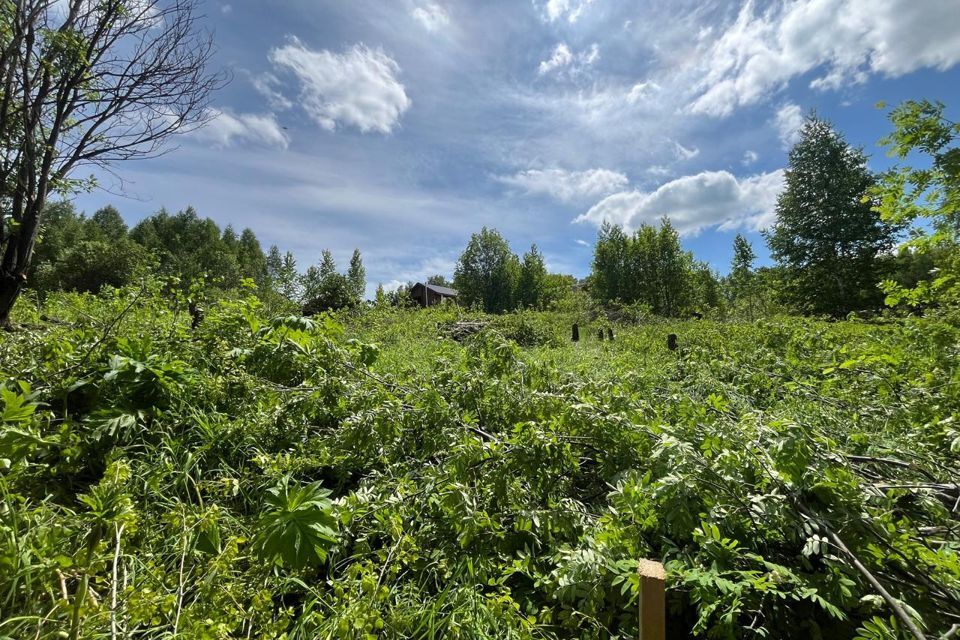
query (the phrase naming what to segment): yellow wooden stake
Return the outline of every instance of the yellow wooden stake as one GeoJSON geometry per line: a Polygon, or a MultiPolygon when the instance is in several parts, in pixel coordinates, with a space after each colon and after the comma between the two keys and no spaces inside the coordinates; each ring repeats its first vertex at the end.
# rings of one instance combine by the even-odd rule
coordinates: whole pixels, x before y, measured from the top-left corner
{"type": "Polygon", "coordinates": [[[639,606],[639,620],[640,640],[665,640],[665,572],[662,563],[649,560],[640,560],[638,570],[640,577],[639,606]]]}

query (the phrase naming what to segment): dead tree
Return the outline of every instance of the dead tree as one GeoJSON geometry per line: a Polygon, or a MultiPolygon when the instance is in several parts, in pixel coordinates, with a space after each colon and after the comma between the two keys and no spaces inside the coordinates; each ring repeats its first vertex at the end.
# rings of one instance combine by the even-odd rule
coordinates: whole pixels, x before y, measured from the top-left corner
{"type": "Polygon", "coordinates": [[[213,116],[208,104],[212,92],[227,80],[224,74],[207,71],[213,49],[212,37],[199,26],[195,0],[21,0],[0,3],[0,136],[0,325],[9,326],[9,315],[25,283],[45,203],[51,193],[68,194],[94,185],[70,177],[81,166],[107,167],[120,160],[161,155],[171,135],[198,127],[213,116]]]}

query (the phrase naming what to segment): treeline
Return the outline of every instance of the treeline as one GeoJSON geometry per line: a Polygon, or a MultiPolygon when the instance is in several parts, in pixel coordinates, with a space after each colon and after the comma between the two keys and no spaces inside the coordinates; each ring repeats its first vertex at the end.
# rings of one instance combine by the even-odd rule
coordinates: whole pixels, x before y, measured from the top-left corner
{"type": "Polygon", "coordinates": [[[589,289],[594,298],[606,302],[617,301],[628,304],[642,304],[656,315],[677,316],[702,309],[722,307],[721,283],[707,264],[696,260],[692,253],[682,249],[679,236],[668,218],[664,218],[658,229],[644,224],[630,236],[619,227],[606,223],[601,226],[594,251],[593,269],[589,289]]]}
{"type": "MultiPolygon", "coordinates": [[[[828,121],[809,115],[790,154],[784,189],[777,200],[775,223],[763,234],[775,265],[756,268],[756,251],[742,235],[736,235],[729,273],[722,277],[684,248],[668,216],[656,227],[646,224],[631,232],[605,222],[598,232],[590,276],[580,283],[573,276],[549,273],[544,257],[535,244],[520,257],[497,230],[485,228],[472,236],[457,262],[451,283],[444,275],[432,275],[427,282],[457,288],[459,304],[497,314],[523,308],[550,309],[572,297],[588,295],[594,304],[635,306],[636,311],[670,317],[706,314],[755,317],[781,311],[840,317],[852,311],[875,310],[885,305],[904,305],[914,309],[960,302],[960,163],[956,162],[960,126],[944,118],[944,104],[923,101],[905,103],[890,113],[895,130],[882,141],[897,159],[916,154],[927,156],[924,168],[896,167],[878,175],[869,170],[863,150],[851,147],[828,121]]],[[[47,206],[29,284],[42,293],[56,289],[96,291],[105,285],[122,286],[147,273],[178,278],[184,287],[194,283],[230,290],[249,278],[265,299],[296,307],[307,314],[359,305],[365,296],[366,274],[359,250],[354,251],[347,271],[340,274],[330,251],[324,251],[319,263],[301,272],[292,254],[272,246],[265,254],[253,230],[223,229],[191,208],[172,215],[162,210],[129,229],[117,210],[107,206],[87,218],[66,201],[47,206]]],[[[377,287],[377,304],[410,305],[409,284],[389,293],[377,287]]]]}
{"type": "Polygon", "coordinates": [[[469,306],[481,308],[488,313],[498,313],[522,308],[545,309],[569,293],[576,281],[570,276],[548,273],[543,255],[534,244],[521,258],[512,251],[508,243],[498,231],[484,227],[479,233],[473,234],[455,267],[453,283],[459,294],[459,303],[469,306]]]}
{"type": "Polygon", "coordinates": [[[96,292],[105,286],[121,287],[147,275],[170,278],[185,289],[199,285],[206,289],[229,290],[239,288],[244,280],[252,281],[264,299],[298,307],[307,314],[358,305],[363,299],[366,286],[366,273],[359,250],[355,250],[346,273],[338,272],[332,253],[325,249],[318,264],[300,272],[291,252],[282,253],[274,244],[265,254],[255,233],[247,227],[238,234],[230,224],[222,230],[211,218],[203,218],[191,207],[174,214],[162,210],[129,228],[116,208],[107,205],[90,216],[77,212],[71,202],[61,201],[47,206],[34,258],[34,267],[28,284],[42,294],[57,290],[96,292]]]}
{"type": "Polygon", "coordinates": [[[863,150],[851,147],[829,122],[809,114],[789,157],[784,190],[776,201],[776,222],[763,234],[776,265],[756,270],[754,249],[741,234],[734,240],[734,256],[728,276],[719,278],[680,246],[679,237],[666,217],[658,229],[645,225],[629,235],[619,228],[605,223],[599,231],[589,283],[590,295],[604,303],[642,304],[658,315],[677,316],[709,310],[755,315],[777,310],[839,317],[853,311],[874,310],[903,302],[916,307],[958,301],[960,288],[957,241],[960,201],[956,142],[960,128],[943,117],[944,105],[925,102],[907,102],[890,114],[896,131],[883,141],[901,160],[914,150],[930,154],[932,169],[895,168],[881,175],[870,172],[863,150]],[[909,241],[901,244],[908,222],[927,218],[933,232],[912,228],[909,241]]]}

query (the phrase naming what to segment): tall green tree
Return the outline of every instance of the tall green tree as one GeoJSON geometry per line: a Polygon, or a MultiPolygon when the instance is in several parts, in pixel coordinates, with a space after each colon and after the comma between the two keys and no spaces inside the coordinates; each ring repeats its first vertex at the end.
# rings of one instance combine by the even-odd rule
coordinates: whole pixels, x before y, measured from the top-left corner
{"type": "Polygon", "coordinates": [[[354,249],[350,262],[347,274],[347,279],[349,283],[351,295],[355,298],[355,303],[359,304],[363,300],[366,289],[366,271],[364,267],[359,249],[354,249]]]}
{"type": "Polygon", "coordinates": [[[756,275],[754,271],[754,263],[757,257],[750,242],[741,234],[736,235],[733,245],[733,256],[729,275],[727,281],[730,302],[736,307],[741,309],[753,318],[756,312],[756,275]]]}
{"type": "MultiPolygon", "coordinates": [[[[348,276],[337,272],[336,264],[331,251],[325,249],[322,253],[320,265],[309,267],[301,280],[303,293],[302,300],[303,312],[308,315],[355,306],[359,301],[355,294],[354,286],[348,276]]],[[[359,252],[355,252],[355,256],[359,258],[359,252]]]]}
{"type": "Polygon", "coordinates": [[[289,251],[282,255],[277,245],[271,245],[266,258],[266,266],[268,287],[291,302],[299,303],[302,299],[302,286],[293,253],[289,251]]]}
{"type": "Polygon", "coordinates": [[[318,273],[321,278],[329,277],[336,273],[336,264],[332,252],[327,249],[322,251],[320,264],[318,268],[318,273]]]}
{"type": "Polygon", "coordinates": [[[258,286],[263,287],[267,286],[267,261],[261,245],[254,232],[249,228],[244,228],[241,234],[236,247],[238,263],[242,276],[253,279],[258,286]]]}
{"type": "Polygon", "coordinates": [[[590,284],[591,293],[597,300],[610,301],[630,298],[630,284],[626,275],[628,271],[628,251],[629,239],[621,227],[604,221],[600,227],[594,249],[594,254],[590,284]]]}
{"type": "Polygon", "coordinates": [[[459,301],[468,306],[479,306],[489,313],[499,313],[513,309],[519,275],[519,259],[511,250],[507,242],[498,231],[484,227],[480,233],[473,234],[467,246],[461,255],[455,268],[454,282],[459,294],[459,301]]]}
{"type": "Polygon", "coordinates": [[[680,241],[679,234],[673,226],[668,218],[664,216],[657,234],[657,275],[658,291],[657,302],[654,308],[657,313],[670,317],[675,317],[687,312],[691,306],[699,306],[693,295],[693,283],[697,280],[692,254],[683,250],[680,241]]]}
{"type": "Polygon", "coordinates": [[[789,304],[808,312],[838,316],[853,310],[875,307],[882,302],[878,285],[882,277],[878,256],[891,248],[895,242],[897,227],[882,220],[869,197],[875,181],[862,150],[851,147],[830,123],[810,114],[800,132],[800,139],[790,151],[785,190],[779,196],[776,207],[777,221],[766,235],[773,257],[783,269],[785,280],[784,298],[789,304]]]}
{"type": "Polygon", "coordinates": [[[517,302],[522,307],[541,309],[545,307],[547,294],[546,287],[547,271],[543,256],[534,243],[523,257],[518,281],[517,302]]]}
{"type": "Polygon", "coordinates": [[[960,124],[946,118],[944,103],[923,100],[905,102],[892,110],[889,116],[894,128],[893,132],[881,140],[891,156],[902,162],[915,153],[925,160],[919,167],[901,164],[882,174],[880,181],[871,192],[877,199],[877,210],[884,219],[895,224],[927,223],[925,230],[916,229],[912,239],[902,248],[900,259],[913,273],[898,271],[896,279],[884,283],[888,304],[896,304],[902,302],[914,305],[960,302],[960,124]]]}
{"type": "Polygon", "coordinates": [[[127,240],[129,231],[127,224],[123,219],[120,213],[115,207],[108,205],[96,211],[90,219],[90,224],[95,231],[92,235],[96,235],[105,240],[117,242],[127,240]]]}
{"type": "Polygon", "coordinates": [[[756,255],[750,242],[741,234],[737,234],[734,241],[733,248],[734,253],[731,264],[730,277],[732,287],[737,291],[741,291],[746,289],[754,275],[753,270],[754,261],[756,260],[756,255]]]}

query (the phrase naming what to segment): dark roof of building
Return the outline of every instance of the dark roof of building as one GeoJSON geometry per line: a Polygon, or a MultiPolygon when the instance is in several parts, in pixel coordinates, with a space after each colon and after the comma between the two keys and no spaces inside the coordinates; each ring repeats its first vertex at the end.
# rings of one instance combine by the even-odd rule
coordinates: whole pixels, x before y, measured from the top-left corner
{"type": "Polygon", "coordinates": [[[423,283],[418,283],[416,285],[425,286],[428,290],[443,296],[450,297],[456,297],[459,293],[454,289],[450,288],[432,284],[423,285],[423,283]]]}

